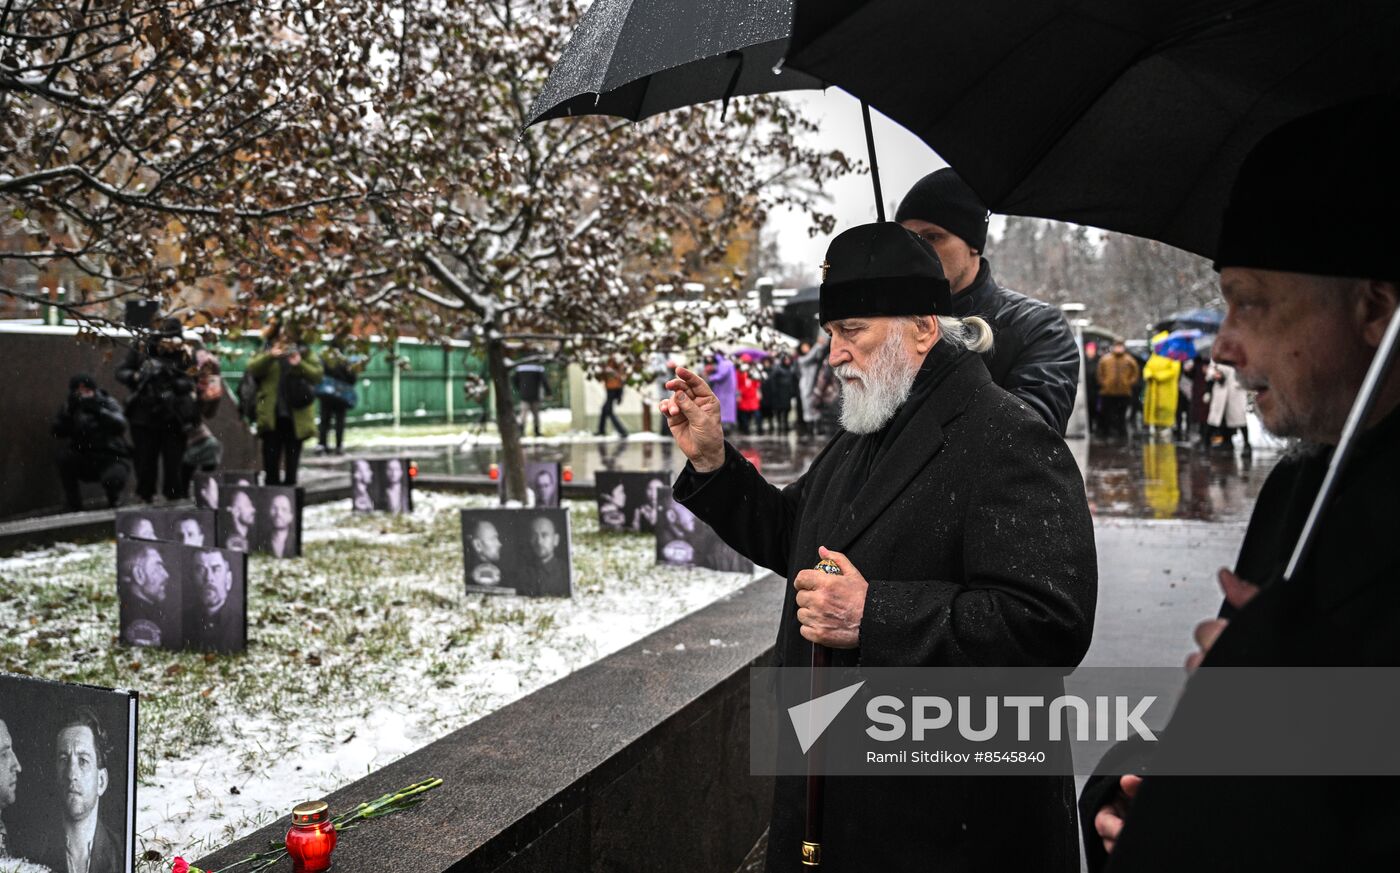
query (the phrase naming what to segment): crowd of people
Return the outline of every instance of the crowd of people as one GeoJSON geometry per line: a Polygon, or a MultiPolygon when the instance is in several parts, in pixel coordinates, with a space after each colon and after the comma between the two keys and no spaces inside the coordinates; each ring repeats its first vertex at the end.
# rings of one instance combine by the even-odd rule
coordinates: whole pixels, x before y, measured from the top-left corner
{"type": "MultiPolygon", "coordinates": [[[[80,373],[71,378],[67,397],[52,422],[52,434],[64,442],[58,450],[57,463],[67,511],[82,510],[81,482],[100,483],[109,507],[117,506],[133,480],[135,500],[151,504],[158,495],[169,501],[188,498],[193,475],[221,468],[224,447],[208,425],[227,395],[218,358],[200,342],[186,337],[180,319],[167,316],[134,340],[113,376],[129,392],[123,402],[100,388],[92,374],[80,373]]],[[[303,443],[319,433],[318,453],[342,453],[346,413],[356,402],[354,386],[365,359],[343,352],[344,338],[333,339],[322,357],[302,340],[297,331],[273,321],[263,332],[261,349],[249,359],[236,399],[241,416],[257,430],[267,485],[296,485],[303,443]],[[316,400],[320,400],[319,427],[316,400]],[[328,443],[334,433],[334,450],[328,443]]]]}
{"type": "Polygon", "coordinates": [[[1183,442],[1194,442],[1199,448],[1232,451],[1236,433],[1241,437],[1241,451],[1252,453],[1248,424],[1248,393],[1236,374],[1236,368],[1225,362],[1213,360],[1207,347],[1195,352],[1189,357],[1164,355],[1155,351],[1143,360],[1133,355],[1122,341],[1114,341],[1106,353],[1101,353],[1095,342],[1085,342],[1087,399],[1091,431],[1110,438],[1127,438],[1131,431],[1155,438],[1170,438],[1183,442]]]}

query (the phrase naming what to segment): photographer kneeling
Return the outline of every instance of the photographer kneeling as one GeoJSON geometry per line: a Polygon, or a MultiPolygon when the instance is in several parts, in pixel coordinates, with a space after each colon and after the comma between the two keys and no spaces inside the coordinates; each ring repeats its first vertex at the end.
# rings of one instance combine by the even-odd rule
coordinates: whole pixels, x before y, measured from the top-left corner
{"type": "Polygon", "coordinates": [[[91,376],[79,373],[70,380],[68,397],[56,416],[52,428],[53,436],[70,439],[69,445],[58,453],[58,467],[64,490],[66,507],[70,512],[83,509],[79,482],[99,482],[103,487],[109,507],[117,505],[131,473],[129,459],[130,451],[124,439],[127,423],[117,401],[107,393],[99,389],[91,376]]]}

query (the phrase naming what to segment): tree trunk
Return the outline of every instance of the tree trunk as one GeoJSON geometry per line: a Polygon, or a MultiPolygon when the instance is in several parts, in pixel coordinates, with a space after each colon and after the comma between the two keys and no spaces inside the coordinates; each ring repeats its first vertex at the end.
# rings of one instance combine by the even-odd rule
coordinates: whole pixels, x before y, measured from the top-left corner
{"type": "Polygon", "coordinates": [[[512,393],[503,342],[495,338],[487,338],[488,369],[494,392],[497,424],[502,443],[502,453],[501,474],[504,478],[506,499],[525,503],[526,499],[523,444],[512,401],[512,393]]]}

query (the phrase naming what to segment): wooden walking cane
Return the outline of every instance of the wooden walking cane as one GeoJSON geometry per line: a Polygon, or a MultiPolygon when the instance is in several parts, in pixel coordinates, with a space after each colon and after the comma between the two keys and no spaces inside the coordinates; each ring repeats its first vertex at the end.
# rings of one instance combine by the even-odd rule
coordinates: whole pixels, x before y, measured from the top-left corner
{"type": "MultiPolygon", "coordinates": [[[[808,760],[806,819],[801,859],[804,866],[817,869],[821,862],[822,819],[824,796],[824,776],[821,771],[823,764],[821,740],[817,738],[809,749],[808,760]]],[[[830,649],[813,642],[811,660],[810,693],[809,700],[815,700],[824,694],[826,669],[829,665],[830,649]]],[[[815,565],[815,569],[828,574],[840,575],[842,571],[834,561],[824,558],[815,565]]]]}

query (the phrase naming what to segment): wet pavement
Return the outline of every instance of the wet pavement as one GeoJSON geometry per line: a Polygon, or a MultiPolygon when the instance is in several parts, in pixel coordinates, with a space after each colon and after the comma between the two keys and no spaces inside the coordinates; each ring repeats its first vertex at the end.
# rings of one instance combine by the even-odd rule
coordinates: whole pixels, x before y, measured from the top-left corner
{"type": "MultiPolygon", "coordinates": [[[[1099,518],[1181,519],[1203,521],[1246,521],[1262,484],[1281,454],[1278,448],[1258,448],[1252,454],[1230,449],[1205,451],[1190,444],[1132,438],[1072,440],[1068,443],[1084,474],[1091,511],[1099,518]]],[[[608,439],[526,441],[526,460],[558,461],[572,470],[574,481],[589,482],[598,470],[679,472],[685,457],[670,441],[642,435],[628,440],[608,439]]],[[[429,446],[421,445],[380,445],[353,454],[401,454],[415,459],[424,474],[484,475],[502,459],[499,445],[429,446]]],[[[795,438],[735,436],[731,440],[773,482],[780,484],[796,479],[821,449],[824,442],[795,438]]],[[[345,458],[306,460],[310,469],[343,470],[345,458]]]]}

